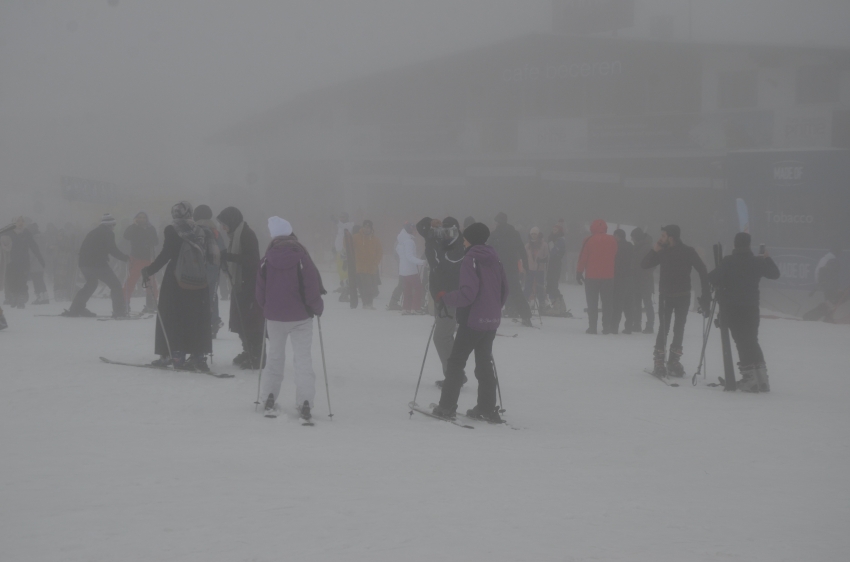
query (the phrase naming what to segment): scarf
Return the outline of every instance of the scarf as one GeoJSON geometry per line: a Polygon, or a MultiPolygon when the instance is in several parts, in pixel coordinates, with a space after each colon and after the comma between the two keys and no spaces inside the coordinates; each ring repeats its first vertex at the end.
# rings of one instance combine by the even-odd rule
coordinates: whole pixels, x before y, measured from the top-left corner
{"type": "Polygon", "coordinates": [[[192,208],[191,204],[185,201],[181,202],[173,206],[171,212],[173,220],[172,224],[177,233],[180,237],[198,250],[202,255],[206,257],[206,236],[204,231],[192,218],[192,208]]]}
{"type": "MultiPolygon", "coordinates": [[[[237,254],[241,253],[241,236],[246,222],[240,221],[239,225],[234,229],[231,230],[230,237],[230,241],[228,249],[228,253],[237,254]]],[[[232,281],[234,291],[240,292],[242,287],[242,266],[236,262],[225,262],[229,274],[232,281]]]]}

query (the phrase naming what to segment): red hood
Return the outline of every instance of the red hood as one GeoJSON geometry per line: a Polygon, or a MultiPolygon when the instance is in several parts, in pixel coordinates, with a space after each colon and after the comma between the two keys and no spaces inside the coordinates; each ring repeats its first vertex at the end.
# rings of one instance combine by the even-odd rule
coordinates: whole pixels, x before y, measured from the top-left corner
{"type": "Polygon", "coordinates": [[[603,234],[607,233],[607,223],[602,219],[595,219],[590,226],[590,230],[592,234],[603,234]]]}

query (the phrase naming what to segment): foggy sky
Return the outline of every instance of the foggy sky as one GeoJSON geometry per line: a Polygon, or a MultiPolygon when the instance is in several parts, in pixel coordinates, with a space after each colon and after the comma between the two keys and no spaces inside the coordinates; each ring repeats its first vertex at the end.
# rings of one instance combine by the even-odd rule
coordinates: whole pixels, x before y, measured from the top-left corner
{"type": "MultiPolygon", "coordinates": [[[[198,176],[193,168],[205,136],[279,103],[298,93],[353,77],[528,33],[550,31],[550,0],[363,0],[313,1],[117,0],[65,0],[51,2],[0,0],[0,210],[11,191],[58,190],[58,176],[68,174],[134,186],[173,186],[177,189],[197,188],[198,176]]],[[[693,3],[693,39],[701,42],[722,41],[850,46],[850,2],[843,0],[714,0],[693,3]]],[[[686,40],[688,5],[687,0],[638,0],[637,27],[623,35],[645,33],[651,17],[668,13],[675,23],[677,39],[686,40]]]]}

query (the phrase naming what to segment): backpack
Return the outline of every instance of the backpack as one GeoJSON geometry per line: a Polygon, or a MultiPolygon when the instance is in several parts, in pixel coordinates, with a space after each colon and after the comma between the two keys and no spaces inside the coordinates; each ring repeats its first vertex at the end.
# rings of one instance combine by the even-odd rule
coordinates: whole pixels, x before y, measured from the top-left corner
{"type": "Polygon", "coordinates": [[[206,256],[195,246],[183,239],[176,263],[175,271],[175,275],[177,279],[178,286],[183,289],[195,290],[207,288],[208,285],[206,267],[206,256]]]}

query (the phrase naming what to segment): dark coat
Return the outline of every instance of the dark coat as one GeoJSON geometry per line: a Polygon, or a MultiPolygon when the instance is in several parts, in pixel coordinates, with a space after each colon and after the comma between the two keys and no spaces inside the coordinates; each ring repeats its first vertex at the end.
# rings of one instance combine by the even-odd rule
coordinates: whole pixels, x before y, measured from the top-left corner
{"type": "Polygon", "coordinates": [[[736,248],[731,255],[725,256],[722,260],[720,266],[709,274],[709,278],[712,284],[722,287],[723,302],[738,307],[758,307],[760,297],[759,284],[762,277],[774,280],[780,278],[780,272],[776,264],[770,257],[760,256],[755,256],[749,248],[736,248]]]}
{"type": "Polygon", "coordinates": [[[653,244],[653,240],[648,234],[644,234],[640,240],[636,240],[634,244],[634,255],[633,266],[637,290],[641,293],[654,293],[654,274],[652,269],[644,269],[641,265],[642,261],[652,249],[653,244]]]}
{"type": "Polygon", "coordinates": [[[132,223],[126,229],[124,233],[123,238],[129,241],[131,248],[130,255],[134,258],[140,260],[149,261],[152,259],[154,250],[159,242],[155,227],[148,223],[142,226],[132,223]]]}
{"type": "Polygon", "coordinates": [[[109,226],[101,224],[86,235],[80,248],[78,265],[81,267],[100,267],[108,265],[108,256],[111,255],[121,261],[128,261],[129,257],[118,249],[115,243],[115,238],[113,230],[109,226]]]}
{"type": "Polygon", "coordinates": [[[492,231],[487,244],[495,249],[508,275],[512,275],[518,273],[517,263],[521,260],[525,270],[528,270],[528,264],[525,246],[519,233],[512,225],[506,223],[500,224],[492,231]]]}
{"type": "Polygon", "coordinates": [[[22,271],[29,273],[30,258],[29,255],[31,251],[34,254],[41,265],[45,265],[44,259],[31,231],[26,229],[19,233],[13,229],[3,234],[9,236],[12,244],[9,259],[9,266],[17,268],[20,267],[22,271]]]}
{"type": "Polygon", "coordinates": [[[463,237],[459,236],[452,242],[441,242],[428,236],[431,219],[427,217],[417,224],[417,231],[426,239],[425,256],[430,268],[429,281],[429,290],[434,297],[441,291],[450,292],[458,289],[460,281],[461,265],[466,252],[463,243],[463,237]]]}
{"type": "Polygon", "coordinates": [[[662,248],[659,252],[652,250],[642,259],[641,266],[647,270],[661,264],[659,286],[659,294],[665,296],[689,294],[691,290],[691,268],[695,269],[700,276],[703,297],[710,294],[707,270],[704,264],[694,248],[678,242],[674,245],[662,248]]]}
{"type": "MultiPolygon", "coordinates": [[[[223,261],[238,263],[242,268],[242,281],[241,286],[232,288],[230,304],[229,330],[241,334],[246,333],[262,333],[264,322],[262,310],[256,300],[256,279],[260,261],[259,244],[256,234],[246,223],[242,229],[239,254],[227,253],[222,255],[223,261]]],[[[232,234],[236,228],[231,228],[232,234]]]]}
{"type": "Polygon", "coordinates": [[[164,228],[164,243],[161,251],[151,265],[145,268],[150,276],[167,266],[162,280],[158,305],[161,322],[156,321],[155,353],[159,355],[169,355],[169,349],[162,331],[162,324],[164,324],[172,352],[182,352],[192,354],[204,354],[212,352],[212,345],[209,292],[206,288],[197,290],[183,289],[178,285],[175,273],[176,264],[183,241],[173,226],[169,225],[164,228]]]}
{"type": "Polygon", "coordinates": [[[634,265],[635,253],[634,246],[628,241],[617,238],[617,253],[615,259],[615,273],[614,277],[617,282],[628,283],[634,281],[634,265]]]}

